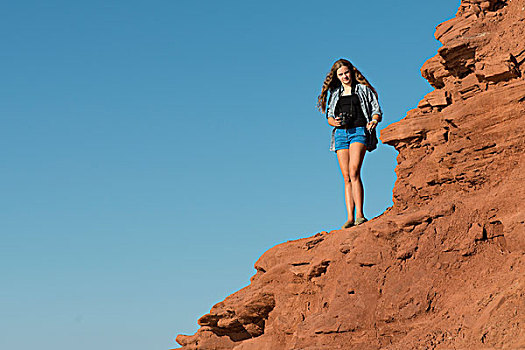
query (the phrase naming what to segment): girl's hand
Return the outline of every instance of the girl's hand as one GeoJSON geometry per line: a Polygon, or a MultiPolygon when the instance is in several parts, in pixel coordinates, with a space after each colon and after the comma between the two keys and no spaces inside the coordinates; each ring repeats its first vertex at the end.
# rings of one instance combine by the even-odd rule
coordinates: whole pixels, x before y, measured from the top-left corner
{"type": "Polygon", "coordinates": [[[372,121],[367,124],[367,130],[370,131],[371,131],[377,126],[378,122],[377,120],[373,119],[372,121]]]}
{"type": "Polygon", "coordinates": [[[327,120],[329,125],[334,126],[332,127],[337,127],[342,126],[342,120],[341,118],[337,118],[329,117],[327,120]]]}

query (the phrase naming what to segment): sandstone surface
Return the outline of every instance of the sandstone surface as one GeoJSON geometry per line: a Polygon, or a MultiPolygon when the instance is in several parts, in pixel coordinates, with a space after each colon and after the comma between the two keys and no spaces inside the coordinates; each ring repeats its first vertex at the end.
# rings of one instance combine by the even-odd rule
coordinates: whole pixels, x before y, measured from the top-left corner
{"type": "Polygon", "coordinates": [[[217,304],[197,322],[202,326],[194,336],[179,335],[176,340],[184,350],[203,349],[268,350],[377,349],[525,349],[525,156],[525,0],[462,0],[456,17],[437,26],[435,36],[443,45],[436,56],[428,60],[421,69],[422,74],[435,89],[401,120],[381,131],[381,140],[398,150],[397,180],[393,192],[394,205],[382,215],[358,227],[319,233],[314,236],[281,244],[267,251],[255,264],[256,272],[249,285],[217,304]]]}

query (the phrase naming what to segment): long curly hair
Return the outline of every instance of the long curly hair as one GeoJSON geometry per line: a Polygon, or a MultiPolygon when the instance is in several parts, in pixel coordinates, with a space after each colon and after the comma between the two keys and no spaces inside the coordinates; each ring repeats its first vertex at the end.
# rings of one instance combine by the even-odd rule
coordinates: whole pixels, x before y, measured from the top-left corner
{"type": "Polygon", "coordinates": [[[378,95],[376,91],[373,87],[363,75],[350,61],[341,58],[334,63],[331,68],[324,81],[320,95],[318,97],[317,107],[322,113],[326,113],[326,107],[328,91],[341,86],[341,83],[337,77],[337,70],[344,66],[348,67],[351,73],[351,84],[353,89],[357,83],[360,83],[369,86],[376,96],[378,95]]]}

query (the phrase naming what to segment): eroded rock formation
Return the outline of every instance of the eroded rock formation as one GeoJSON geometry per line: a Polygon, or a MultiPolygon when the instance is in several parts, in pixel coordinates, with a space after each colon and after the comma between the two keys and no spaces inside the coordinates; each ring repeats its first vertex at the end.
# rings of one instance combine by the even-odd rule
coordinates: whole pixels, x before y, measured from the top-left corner
{"type": "Polygon", "coordinates": [[[525,78],[525,0],[489,1],[463,0],[455,18],[438,25],[435,36],[444,46],[422,66],[422,74],[435,88],[402,120],[382,130],[381,139],[399,151],[393,207],[382,215],[358,227],[318,234],[312,237],[280,244],[267,252],[257,261],[250,285],[225,299],[199,320],[201,327],[195,335],[176,337],[184,350],[197,349],[275,350],[284,349],[516,349],[525,348],[525,188],[525,78]]]}

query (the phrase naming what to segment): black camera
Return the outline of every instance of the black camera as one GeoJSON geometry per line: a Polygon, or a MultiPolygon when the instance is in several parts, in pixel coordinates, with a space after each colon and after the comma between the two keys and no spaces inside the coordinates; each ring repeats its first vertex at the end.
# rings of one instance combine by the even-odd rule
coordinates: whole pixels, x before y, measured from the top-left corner
{"type": "Polygon", "coordinates": [[[337,120],[338,118],[341,122],[341,126],[352,125],[353,123],[354,117],[352,113],[344,112],[340,112],[337,116],[337,120]]]}

